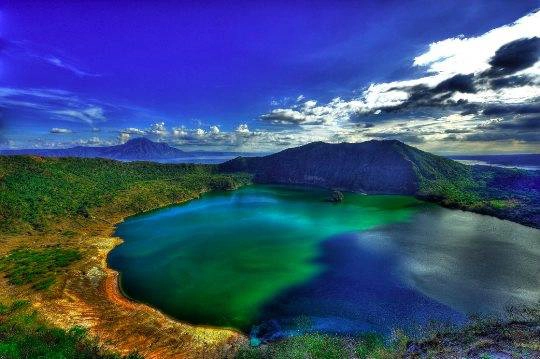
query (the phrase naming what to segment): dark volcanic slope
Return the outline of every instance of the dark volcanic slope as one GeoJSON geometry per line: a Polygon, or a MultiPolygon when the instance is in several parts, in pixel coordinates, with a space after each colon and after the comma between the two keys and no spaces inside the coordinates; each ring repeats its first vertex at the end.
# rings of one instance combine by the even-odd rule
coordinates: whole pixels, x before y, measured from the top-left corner
{"type": "Polygon", "coordinates": [[[422,151],[395,140],[373,141],[360,143],[350,143],[332,144],[317,142],[286,150],[264,157],[238,157],[219,166],[221,170],[227,172],[245,172],[253,174],[255,182],[266,183],[312,185],[358,192],[390,194],[408,194],[449,206],[492,215],[540,228],[540,172],[497,168],[486,166],[468,166],[449,159],[422,151]]]}
{"type": "Polygon", "coordinates": [[[71,157],[94,158],[104,158],[122,160],[153,160],[179,158],[188,156],[188,153],[170,146],[164,143],[154,142],[145,138],[135,138],[123,144],[113,146],[91,147],[79,146],[71,148],[61,149],[33,149],[11,150],[1,151],[0,154],[7,155],[37,155],[49,157],[71,157]]]}
{"type": "Polygon", "coordinates": [[[256,181],[267,183],[302,184],[370,193],[405,194],[416,194],[420,188],[420,176],[429,176],[429,172],[434,170],[441,174],[445,174],[453,177],[467,170],[466,166],[450,160],[424,152],[395,140],[386,141],[371,141],[360,143],[352,143],[330,144],[322,142],[315,142],[300,147],[288,149],[278,153],[263,157],[255,157],[249,158],[240,157],[222,164],[221,168],[226,171],[241,171],[253,173],[256,181]]]}

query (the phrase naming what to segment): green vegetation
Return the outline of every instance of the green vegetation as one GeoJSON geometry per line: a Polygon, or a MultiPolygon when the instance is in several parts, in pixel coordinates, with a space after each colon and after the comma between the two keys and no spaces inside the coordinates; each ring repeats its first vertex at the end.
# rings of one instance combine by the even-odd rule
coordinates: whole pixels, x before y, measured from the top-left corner
{"type": "Polygon", "coordinates": [[[53,224],[61,220],[85,221],[91,219],[99,211],[105,211],[112,214],[132,214],[188,199],[208,190],[232,189],[248,182],[249,178],[245,175],[227,174],[218,174],[214,166],[190,164],[161,164],[146,162],[125,163],[111,160],[74,158],[46,158],[27,156],[0,156],[0,233],[21,233],[50,230],[53,224]]]}
{"type": "Polygon", "coordinates": [[[236,359],[322,359],[345,358],[363,359],[410,358],[473,358],[496,357],[538,358],[540,354],[540,338],[537,333],[540,322],[540,303],[531,307],[508,308],[507,315],[499,318],[475,316],[471,317],[469,324],[463,327],[454,327],[441,323],[434,323],[416,333],[421,339],[411,340],[399,331],[389,343],[379,334],[367,333],[357,337],[343,337],[319,334],[306,334],[254,347],[246,345],[240,348],[236,355],[236,359]]]}
{"type": "Polygon", "coordinates": [[[68,331],[47,325],[38,315],[36,311],[31,309],[28,302],[16,301],[8,305],[0,302],[0,358],[5,359],[32,358],[57,358],[98,359],[102,358],[109,359],[138,359],[142,357],[134,353],[124,357],[105,350],[93,339],[89,337],[85,329],[76,326],[68,331]]]}
{"type": "Polygon", "coordinates": [[[57,274],[74,261],[81,259],[81,255],[77,250],[71,249],[66,249],[55,246],[36,250],[32,249],[17,249],[12,251],[5,257],[0,260],[0,271],[3,271],[11,284],[18,285],[31,284],[33,288],[39,290],[46,289],[55,283],[57,274]]]}
{"type": "Polygon", "coordinates": [[[536,214],[540,209],[540,194],[538,190],[539,176],[535,171],[528,171],[482,166],[469,166],[415,149],[408,148],[407,156],[412,158],[414,169],[418,179],[418,197],[433,201],[448,207],[457,208],[491,215],[538,227],[538,219],[536,214]]]}
{"type": "Polygon", "coordinates": [[[397,335],[395,340],[389,343],[385,343],[383,337],[374,333],[369,333],[356,337],[340,337],[315,333],[313,334],[306,334],[293,337],[280,341],[256,347],[245,346],[241,347],[236,356],[237,359],[265,359],[269,358],[276,359],[333,359],[352,358],[365,359],[370,358],[374,359],[395,358],[400,357],[406,351],[407,338],[401,334],[397,335]]]}

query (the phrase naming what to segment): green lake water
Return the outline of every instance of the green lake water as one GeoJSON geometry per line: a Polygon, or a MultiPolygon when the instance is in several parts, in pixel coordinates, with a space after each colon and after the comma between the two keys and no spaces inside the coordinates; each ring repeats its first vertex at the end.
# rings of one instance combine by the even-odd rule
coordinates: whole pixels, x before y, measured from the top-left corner
{"type": "Polygon", "coordinates": [[[166,208],[130,218],[118,226],[117,234],[126,241],[110,253],[109,264],[121,272],[121,287],[129,297],[149,304],[178,319],[196,324],[236,328],[260,337],[273,338],[289,335],[298,330],[300,320],[310,330],[347,333],[369,330],[384,332],[411,322],[423,323],[434,318],[461,322],[468,311],[490,311],[475,302],[480,300],[497,308],[509,302],[527,303],[539,299],[538,280],[533,274],[539,258],[538,231],[512,223],[470,213],[448,210],[405,196],[368,196],[346,193],[344,202],[336,204],[323,201],[330,194],[326,190],[273,186],[251,186],[230,192],[209,194],[185,204],[166,208]],[[468,256],[469,261],[485,261],[482,265],[462,267],[460,256],[468,256]],[[488,245],[485,249],[489,257],[483,258],[482,245],[489,242],[499,243],[504,252],[488,245]],[[522,263],[515,268],[507,264],[509,257],[520,256],[522,263]],[[502,265],[491,273],[483,265],[496,265],[499,260],[502,265]],[[511,237],[501,237],[510,227],[511,237]],[[488,284],[487,295],[482,286],[482,281],[488,284]],[[448,295],[441,285],[448,285],[448,295]]]}

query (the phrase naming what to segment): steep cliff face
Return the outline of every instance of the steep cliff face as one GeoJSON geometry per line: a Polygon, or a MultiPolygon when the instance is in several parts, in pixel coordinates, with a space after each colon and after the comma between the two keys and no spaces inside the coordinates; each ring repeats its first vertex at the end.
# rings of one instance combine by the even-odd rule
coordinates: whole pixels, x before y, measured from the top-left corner
{"type": "MultiPolygon", "coordinates": [[[[302,184],[370,193],[407,194],[414,194],[419,191],[423,177],[430,177],[432,170],[428,167],[441,167],[450,163],[453,167],[453,161],[424,152],[394,140],[387,141],[371,141],[360,143],[351,143],[331,144],[320,142],[311,143],[300,147],[288,149],[268,156],[248,158],[240,157],[227,162],[221,165],[222,170],[231,172],[242,171],[254,174],[255,181],[265,183],[302,184]]],[[[467,166],[457,164],[460,170],[467,166]]]]}

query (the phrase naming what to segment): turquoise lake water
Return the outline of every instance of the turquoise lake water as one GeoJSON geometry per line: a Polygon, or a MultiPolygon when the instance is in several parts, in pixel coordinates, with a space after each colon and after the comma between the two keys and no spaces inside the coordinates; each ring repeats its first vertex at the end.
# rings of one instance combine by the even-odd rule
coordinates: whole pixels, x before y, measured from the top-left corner
{"type": "Polygon", "coordinates": [[[411,329],[425,325],[431,320],[460,323],[471,313],[501,313],[507,305],[535,304],[540,298],[540,231],[514,223],[472,213],[446,209],[405,196],[368,196],[346,193],[344,202],[337,204],[326,202],[329,192],[325,190],[274,186],[251,186],[230,192],[209,194],[185,204],[166,208],[130,218],[118,226],[116,234],[126,241],[109,254],[109,265],[121,273],[121,287],[127,296],[155,307],[174,318],[196,324],[236,328],[266,341],[306,331],[352,334],[364,331],[376,331],[388,335],[394,328],[411,329]]]}

